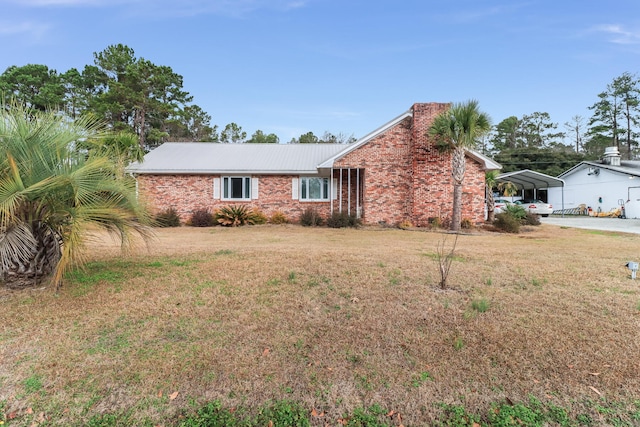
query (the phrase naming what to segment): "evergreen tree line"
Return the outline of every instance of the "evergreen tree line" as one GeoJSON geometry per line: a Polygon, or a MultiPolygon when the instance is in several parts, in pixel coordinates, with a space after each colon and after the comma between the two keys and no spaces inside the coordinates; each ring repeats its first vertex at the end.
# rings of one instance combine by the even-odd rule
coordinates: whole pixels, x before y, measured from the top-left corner
{"type": "Polygon", "coordinates": [[[605,90],[597,95],[597,101],[588,108],[593,114],[588,120],[581,116],[573,116],[570,122],[564,123],[564,129],[560,130],[557,123],[553,122],[547,112],[535,112],[521,117],[511,116],[496,124],[487,138],[481,142],[483,152],[491,156],[503,166],[503,172],[528,169],[556,176],[584,160],[593,160],[601,158],[606,147],[617,147],[623,159],[631,160],[637,158],[640,153],[638,140],[640,136],[640,80],[633,74],[626,72],[609,83],[605,90]]]}
{"type": "MultiPolygon", "coordinates": [[[[192,141],[234,143],[280,143],[277,135],[259,130],[249,137],[237,123],[229,123],[222,130],[211,124],[211,116],[200,107],[192,102],[193,98],[183,87],[183,77],[167,66],[157,65],[143,58],[136,57],[134,50],[124,44],[108,46],[103,52],[94,53],[94,63],[86,66],[80,71],[74,68],[62,73],[43,65],[9,66],[0,77],[0,92],[5,98],[12,98],[25,107],[39,111],[52,110],[61,112],[73,119],[89,113],[105,121],[113,131],[135,133],[141,147],[146,151],[166,141],[192,141]]],[[[589,119],[576,115],[560,129],[547,112],[535,112],[521,117],[511,116],[494,125],[490,134],[480,141],[482,151],[503,165],[503,172],[529,169],[555,176],[583,160],[592,160],[601,157],[606,146],[617,146],[623,159],[635,159],[640,153],[638,141],[640,134],[640,81],[636,75],[626,72],[609,83],[589,108],[593,113],[589,119]]],[[[353,135],[325,133],[320,137],[308,132],[287,142],[292,143],[350,143],[355,141],[353,135]]]]}
{"type": "MultiPolygon", "coordinates": [[[[258,130],[249,138],[238,124],[230,123],[220,130],[217,125],[211,125],[211,116],[193,101],[193,97],[183,88],[183,77],[175,72],[170,66],[157,65],[143,58],[136,57],[134,50],[126,45],[118,44],[109,46],[101,52],[94,53],[94,63],[80,70],[73,68],[61,73],[42,64],[30,64],[22,66],[10,66],[0,76],[0,94],[4,105],[11,105],[10,99],[29,109],[42,112],[53,110],[64,114],[73,119],[89,114],[104,120],[113,131],[136,134],[140,147],[147,151],[166,141],[189,141],[235,143],[279,143],[279,136],[258,130]]],[[[320,138],[309,132],[289,141],[293,143],[347,143],[356,140],[352,137],[327,132],[320,138]]]]}

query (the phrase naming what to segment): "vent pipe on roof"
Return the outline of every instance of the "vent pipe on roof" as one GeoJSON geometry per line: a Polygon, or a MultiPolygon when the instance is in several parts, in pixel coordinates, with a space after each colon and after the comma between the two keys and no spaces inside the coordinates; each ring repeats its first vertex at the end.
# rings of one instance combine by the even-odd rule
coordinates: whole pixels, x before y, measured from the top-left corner
{"type": "Polygon", "coordinates": [[[619,151],[617,147],[613,146],[614,147],[606,147],[601,163],[613,166],[620,166],[621,162],[621,157],[619,151]]]}

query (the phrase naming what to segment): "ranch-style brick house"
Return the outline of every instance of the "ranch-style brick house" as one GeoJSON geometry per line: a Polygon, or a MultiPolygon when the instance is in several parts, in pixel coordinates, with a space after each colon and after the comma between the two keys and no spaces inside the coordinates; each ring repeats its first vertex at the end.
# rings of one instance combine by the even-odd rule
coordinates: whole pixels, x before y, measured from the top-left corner
{"type": "MultiPolygon", "coordinates": [[[[449,108],[449,103],[418,103],[402,114],[352,144],[228,144],[206,143],[166,143],[147,154],[143,162],[132,164],[127,171],[136,177],[139,195],[156,212],[174,207],[185,222],[195,210],[207,209],[213,212],[223,206],[243,204],[260,210],[268,217],[279,211],[295,222],[306,208],[312,207],[325,218],[333,212],[345,212],[359,216],[365,224],[398,224],[406,220],[417,226],[426,226],[435,217],[447,222],[451,218],[453,185],[451,175],[451,155],[438,150],[426,134],[435,116],[449,108]]],[[[500,165],[471,149],[467,154],[465,180],[463,190],[463,218],[480,224],[485,218],[485,171],[500,169],[500,165]]]]}

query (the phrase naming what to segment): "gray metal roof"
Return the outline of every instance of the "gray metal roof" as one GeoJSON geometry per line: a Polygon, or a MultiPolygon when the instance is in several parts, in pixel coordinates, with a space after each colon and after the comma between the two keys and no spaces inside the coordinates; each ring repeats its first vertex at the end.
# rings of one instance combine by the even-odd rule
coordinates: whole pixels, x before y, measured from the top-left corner
{"type": "Polygon", "coordinates": [[[128,172],[138,174],[207,174],[230,173],[273,174],[317,174],[319,164],[349,147],[341,144],[255,144],[251,143],[233,144],[187,142],[183,143],[165,143],[148,153],[142,163],[133,163],[127,168],[128,172]]]}
{"type": "Polygon", "coordinates": [[[552,187],[564,187],[564,182],[562,179],[553,177],[539,172],[528,170],[525,170],[500,174],[496,178],[497,181],[502,182],[511,182],[521,189],[544,189],[552,187]]]}

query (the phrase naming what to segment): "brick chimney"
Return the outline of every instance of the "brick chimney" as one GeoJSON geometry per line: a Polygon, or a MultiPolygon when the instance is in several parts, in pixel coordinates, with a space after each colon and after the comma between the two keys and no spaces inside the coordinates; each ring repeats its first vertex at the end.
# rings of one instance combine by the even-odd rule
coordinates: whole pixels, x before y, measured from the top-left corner
{"type": "Polygon", "coordinates": [[[429,226],[429,219],[436,218],[444,220],[450,217],[452,196],[451,165],[450,154],[442,154],[435,148],[427,135],[428,130],[437,115],[450,108],[451,103],[417,103],[412,106],[413,117],[411,133],[412,179],[412,192],[411,197],[413,209],[412,214],[412,220],[416,226],[429,226]]]}
{"type": "Polygon", "coordinates": [[[415,141],[424,143],[424,137],[433,121],[436,116],[442,112],[450,108],[451,104],[449,103],[417,103],[413,105],[411,109],[413,113],[413,127],[412,132],[413,140],[415,141]]]}

